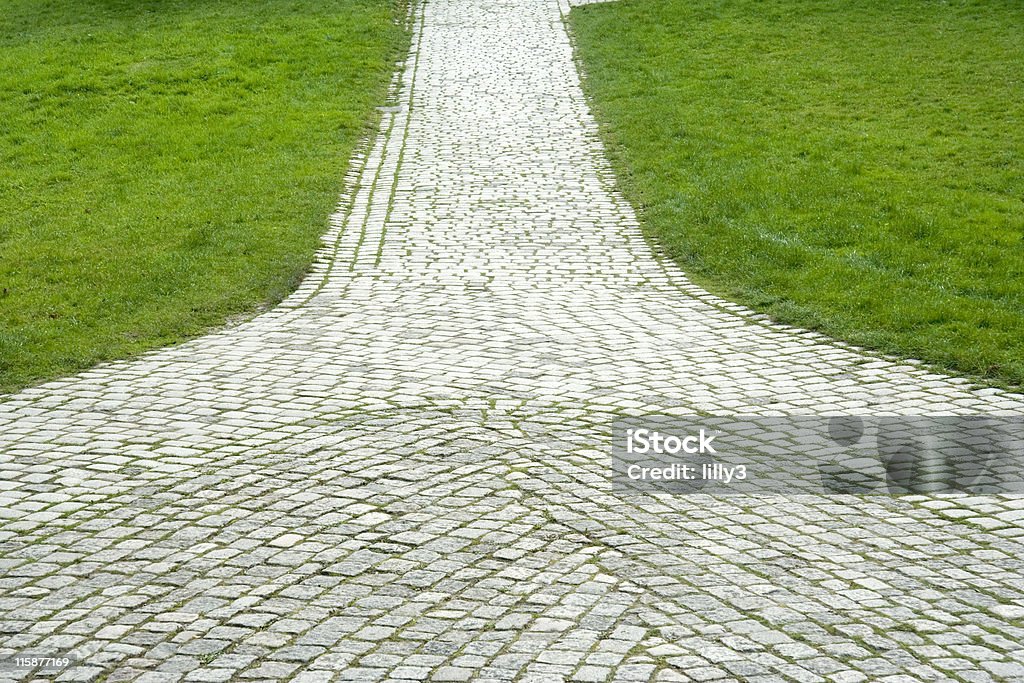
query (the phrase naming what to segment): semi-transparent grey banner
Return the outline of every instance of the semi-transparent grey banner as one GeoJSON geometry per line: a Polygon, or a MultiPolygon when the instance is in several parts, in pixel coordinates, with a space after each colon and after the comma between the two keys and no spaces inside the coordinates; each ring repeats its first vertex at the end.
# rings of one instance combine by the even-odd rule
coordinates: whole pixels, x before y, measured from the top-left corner
{"type": "Polygon", "coordinates": [[[859,494],[892,495],[916,493],[1024,494],[1024,417],[967,416],[841,417],[698,417],[653,416],[618,420],[613,425],[613,483],[618,492],[655,492],[681,494],[859,494]]]}

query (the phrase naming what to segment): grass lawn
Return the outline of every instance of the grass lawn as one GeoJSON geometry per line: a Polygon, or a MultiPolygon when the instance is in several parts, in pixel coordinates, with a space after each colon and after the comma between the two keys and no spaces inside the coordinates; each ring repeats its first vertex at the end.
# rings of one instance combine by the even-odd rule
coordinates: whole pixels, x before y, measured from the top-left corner
{"type": "Polygon", "coordinates": [[[6,0],[0,22],[0,392],[201,333],[232,316],[279,300],[295,285],[308,266],[338,196],[349,155],[374,122],[375,106],[383,103],[392,67],[407,43],[401,0],[203,0],[6,0]]]}
{"type": "Polygon", "coordinates": [[[649,235],[700,285],[786,321],[881,351],[917,358],[1002,384],[1024,385],[1024,5],[1018,0],[866,0],[854,3],[841,0],[624,0],[574,9],[569,17],[590,96],[623,190],[638,211],[649,235]]]}

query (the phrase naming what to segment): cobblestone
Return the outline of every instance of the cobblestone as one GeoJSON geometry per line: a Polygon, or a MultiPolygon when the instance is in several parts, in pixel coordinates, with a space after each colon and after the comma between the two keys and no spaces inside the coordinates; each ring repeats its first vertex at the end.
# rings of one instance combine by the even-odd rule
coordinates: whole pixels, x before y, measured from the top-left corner
{"type": "Polygon", "coordinates": [[[1023,397],[937,374],[915,363],[884,359],[766,319],[702,291],[653,253],[616,190],[582,94],[562,16],[570,8],[553,0],[429,0],[413,7],[414,46],[383,112],[381,132],[354,161],[343,200],[308,277],[282,305],[251,320],[195,341],[0,398],[0,659],[27,652],[78,658],[59,680],[156,681],[298,680],[781,681],[1024,680],[1024,514],[1021,500],[990,497],[619,498],[609,486],[606,435],[615,416],[647,413],[797,414],[823,410],[869,413],[1021,413],[1023,397]]]}

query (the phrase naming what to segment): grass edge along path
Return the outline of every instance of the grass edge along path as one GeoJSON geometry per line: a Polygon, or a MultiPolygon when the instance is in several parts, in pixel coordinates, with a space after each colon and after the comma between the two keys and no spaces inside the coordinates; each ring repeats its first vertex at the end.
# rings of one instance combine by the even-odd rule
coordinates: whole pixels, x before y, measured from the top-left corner
{"type": "Polygon", "coordinates": [[[376,127],[392,73],[408,48],[408,6],[404,0],[271,0],[257,5],[231,0],[190,3],[183,0],[106,0],[99,3],[11,1],[0,21],[0,206],[4,206],[0,229],[0,393],[192,338],[275,304],[293,290],[308,269],[339,199],[350,157],[376,127]]]}
{"type": "Polygon", "coordinates": [[[783,0],[769,8],[748,0],[621,0],[573,8],[568,20],[584,85],[621,190],[637,211],[646,234],[700,286],[785,323],[820,332],[883,354],[912,358],[992,384],[1019,389],[1024,383],[1024,79],[1024,9],[1011,3],[872,1],[851,6],[835,1],[783,0]]]}

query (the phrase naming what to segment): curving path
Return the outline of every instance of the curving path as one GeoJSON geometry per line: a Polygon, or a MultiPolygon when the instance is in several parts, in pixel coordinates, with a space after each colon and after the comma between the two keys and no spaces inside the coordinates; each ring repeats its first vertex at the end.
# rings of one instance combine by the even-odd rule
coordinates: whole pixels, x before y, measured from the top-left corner
{"type": "Polygon", "coordinates": [[[804,414],[823,409],[853,412],[1023,412],[1024,399],[860,353],[815,335],[773,326],[738,306],[710,297],[650,253],[629,207],[615,191],[581,92],[560,5],[554,0],[428,0],[414,11],[414,49],[384,115],[384,126],[348,179],[353,192],[336,216],[311,276],[281,307],[237,327],[133,361],[108,366],[0,399],[0,659],[0,679],[31,680],[35,674],[9,665],[14,653],[70,654],[78,664],[54,675],[72,681],[378,680],[795,681],[1024,680],[1024,501],[1009,498],[669,497],[632,502],[614,495],[607,481],[607,435],[614,414],[674,412],[804,414]]]}

